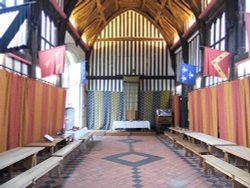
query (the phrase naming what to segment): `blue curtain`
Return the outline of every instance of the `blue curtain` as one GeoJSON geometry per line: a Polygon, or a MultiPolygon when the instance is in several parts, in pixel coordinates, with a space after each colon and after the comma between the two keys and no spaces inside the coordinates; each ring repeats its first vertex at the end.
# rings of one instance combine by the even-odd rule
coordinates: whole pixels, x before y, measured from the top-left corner
{"type": "MultiPolygon", "coordinates": [[[[88,121],[89,129],[102,130],[108,130],[112,129],[113,121],[119,121],[124,120],[125,115],[124,108],[124,97],[123,92],[99,91],[88,91],[88,121]]],[[[139,94],[139,105],[138,103],[139,111],[139,116],[138,120],[145,120],[150,121],[151,125],[155,125],[155,119],[156,109],[160,109],[171,108],[171,103],[170,101],[171,91],[151,92],[141,91],[139,94]]]]}
{"type": "Polygon", "coordinates": [[[88,94],[88,123],[89,129],[102,130],[107,130],[112,129],[112,125],[113,121],[118,121],[123,120],[123,93],[121,92],[101,91],[89,91],[88,94]]]}

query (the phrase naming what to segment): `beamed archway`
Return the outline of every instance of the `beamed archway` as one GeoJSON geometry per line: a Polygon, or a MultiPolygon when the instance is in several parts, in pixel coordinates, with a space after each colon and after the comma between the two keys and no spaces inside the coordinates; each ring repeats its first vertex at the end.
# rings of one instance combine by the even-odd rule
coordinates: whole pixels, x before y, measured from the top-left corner
{"type": "Polygon", "coordinates": [[[90,112],[89,117],[96,117],[89,121],[89,126],[93,125],[97,129],[105,127],[107,130],[114,120],[122,120],[125,118],[124,101],[124,92],[123,81],[124,76],[139,76],[139,82],[138,101],[138,118],[151,121],[154,125],[154,113],[156,108],[166,108],[169,104],[169,97],[171,92],[174,88],[174,73],[170,61],[167,44],[162,34],[148,18],[132,10],[127,10],[116,17],[105,26],[96,39],[92,49],[89,63],[88,80],[88,89],[90,98],[89,106],[90,112]],[[109,117],[103,122],[104,117],[109,117]]]}

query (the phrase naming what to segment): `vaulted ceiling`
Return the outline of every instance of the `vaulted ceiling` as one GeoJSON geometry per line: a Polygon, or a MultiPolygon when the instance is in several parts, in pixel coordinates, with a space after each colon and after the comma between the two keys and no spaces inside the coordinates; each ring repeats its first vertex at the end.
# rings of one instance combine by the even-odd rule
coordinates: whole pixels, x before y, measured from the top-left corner
{"type": "Polygon", "coordinates": [[[169,46],[173,46],[174,38],[177,35],[181,36],[184,32],[184,24],[192,15],[196,16],[200,14],[201,10],[201,0],[78,0],[73,9],[70,16],[71,21],[84,41],[91,47],[104,27],[113,19],[117,16],[124,12],[128,10],[133,10],[141,14],[151,21],[159,30],[162,34],[169,46]]]}

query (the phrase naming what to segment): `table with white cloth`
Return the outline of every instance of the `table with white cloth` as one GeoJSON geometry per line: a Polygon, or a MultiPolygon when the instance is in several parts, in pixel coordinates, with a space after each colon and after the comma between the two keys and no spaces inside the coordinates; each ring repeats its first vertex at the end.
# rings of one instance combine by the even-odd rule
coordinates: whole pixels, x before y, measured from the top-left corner
{"type": "Polygon", "coordinates": [[[148,121],[114,121],[113,123],[113,127],[114,131],[116,129],[134,129],[138,128],[145,129],[149,129],[150,131],[150,122],[148,121]]]}

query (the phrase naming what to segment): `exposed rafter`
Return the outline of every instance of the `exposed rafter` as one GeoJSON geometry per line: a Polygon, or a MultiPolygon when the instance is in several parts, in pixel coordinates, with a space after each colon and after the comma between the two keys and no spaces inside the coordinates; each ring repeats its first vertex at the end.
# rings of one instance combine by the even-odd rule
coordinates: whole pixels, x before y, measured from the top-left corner
{"type": "Polygon", "coordinates": [[[106,25],[106,18],[104,14],[100,0],[96,0],[97,7],[100,14],[101,18],[106,25]]]}
{"type": "Polygon", "coordinates": [[[119,9],[119,0],[115,0],[116,11],[117,10],[119,9]]]}
{"type": "Polygon", "coordinates": [[[162,13],[162,11],[164,8],[167,1],[168,0],[162,0],[159,11],[157,13],[155,18],[155,22],[157,22],[162,13]]]}
{"type": "MultiPolygon", "coordinates": [[[[125,11],[129,10],[133,10],[139,13],[145,17],[158,28],[169,45],[172,45],[174,40],[175,36],[179,35],[180,36],[185,32],[184,27],[185,23],[192,15],[196,16],[200,14],[201,10],[201,4],[200,0],[78,0],[71,14],[71,18],[75,23],[77,31],[82,34],[83,38],[86,39],[87,44],[91,47],[94,43],[98,36],[108,23],[117,16],[125,11]]],[[[70,0],[64,0],[68,2],[70,0]]]]}
{"type": "Polygon", "coordinates": [[[141,7],[142,12],[145,6],[146,0],[142,0],[141,7]]]}

